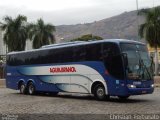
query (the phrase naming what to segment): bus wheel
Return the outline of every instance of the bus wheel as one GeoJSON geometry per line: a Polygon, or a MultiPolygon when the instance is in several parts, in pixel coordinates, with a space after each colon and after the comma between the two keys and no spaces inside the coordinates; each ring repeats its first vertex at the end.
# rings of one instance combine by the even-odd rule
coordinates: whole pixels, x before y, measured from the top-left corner
{"type": "Polygon", "coordinates": [[[106,99],[105,90],[104,86],[101,84],[97,84],[94,88],[94,95],[97,100],[102,100],[106,99]]]}
{"type": "Polygon", "coordinates": [[[126,100],[130,97],[128,96],[119,96],[117,97],[121,100],[126,100]]]}
{"type": "Polygon", "coordinates": [[[24,83],[22,82],[19,87],[20,94],[26,94],[26,87],[24,83]]]}
{"type": "Polygon", "coordinates": [[[37,92],[35,92],[35,87],[33,83],[31,81],[28,85],[28,93],[29,95],[33,95],[37,92]]]}

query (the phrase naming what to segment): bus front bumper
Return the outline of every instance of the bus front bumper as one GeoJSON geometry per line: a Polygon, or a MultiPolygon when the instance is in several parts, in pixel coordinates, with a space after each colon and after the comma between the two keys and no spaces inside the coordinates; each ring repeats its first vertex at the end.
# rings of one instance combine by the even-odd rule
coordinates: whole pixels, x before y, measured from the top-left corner
{"type": "Polygon", "coordinates": [[[145,94],[149,94],[153,93],[154,89],[154,87],[149,87],[151,88],[128,88],[128,94],[131,95],[138,95],[145,94]]]}

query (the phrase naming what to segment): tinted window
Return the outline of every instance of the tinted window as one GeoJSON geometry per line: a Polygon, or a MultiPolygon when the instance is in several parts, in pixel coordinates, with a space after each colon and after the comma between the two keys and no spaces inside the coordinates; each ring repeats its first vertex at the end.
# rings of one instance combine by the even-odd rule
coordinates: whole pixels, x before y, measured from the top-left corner
{"type": "Polygon", "coordinates": [[[79,45],[81,46],[74,46],[73,49],[74,50],[73,54],[73,58],[75,62],[84,61],[86,58],[86,53],[85,46],[83,45],[79,45]]]}
{"type": "Polygon", "coordinates": [[[63,58],[63,62],[72,62],[73,60],[73,47],[65,47],[67,48],[62,48],[63,50],[64,56],[61,57],[62,60],[63,58]]]}
{"type": "Polygon", "coordinates": [[[56,63],[72,62],[87,61],[102,61],[102,45],[101,43],[98,43],[94,44],[82,45],[70,47],[58,48],[45,50],[35,51],[29,52],[10,55],[11,57],[12,58],[8,59],[8,64],[11,65],[15,65],[13,66],[20,65],[24,65],[39,64],[56,63]]]}
{"type": "Polygon", "coordinates": [[[96,43],[98,44],[92,44],[86,45],[86,60],[89,61],[101,61],[102,59],[102,49],[101,51],[102,46],[101,43],[96,43]]]}
{"type": "Polygon", "coordinates": [[[113,43],[104,43],[103,46],[103,57],[104,63],[106,67],[106,68],[111,75],[116,78],[120,79],[124,79],[124,74],[123,70],[124,72],[122,58],[120,52],[120,50],[117,44],[113,43]]]}
{"type": "Polygon", "coordinates": [[[50,59],[50,61],[42,64],[51,63],[57,63],[62,62],[61,56],[63,56],[60,54],[64,52],[59,49],[55,49],[57,50],[54,49],[52,50],[50,50],[49,54],[45,57],[50,59]]]}

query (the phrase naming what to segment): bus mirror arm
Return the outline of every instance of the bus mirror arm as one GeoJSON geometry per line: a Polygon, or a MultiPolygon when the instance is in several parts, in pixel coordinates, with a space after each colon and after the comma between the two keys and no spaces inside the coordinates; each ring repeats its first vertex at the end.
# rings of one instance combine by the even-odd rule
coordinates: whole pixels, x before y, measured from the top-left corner
{"type": "Polygon", "coordinates": [[[128,60],[127,53],[122,53],[122,56],[124,63],[125,68],[129,67],[128,66],[128,60]]]}

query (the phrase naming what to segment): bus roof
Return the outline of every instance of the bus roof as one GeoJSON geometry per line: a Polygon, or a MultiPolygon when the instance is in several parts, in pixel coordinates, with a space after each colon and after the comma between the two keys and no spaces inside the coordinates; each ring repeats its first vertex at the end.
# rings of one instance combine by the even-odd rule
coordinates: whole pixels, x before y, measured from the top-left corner
{"type": "Polygon", "coordinates": [[[70,42],[55,44],[47,45],[40,47],[42,48],[30,50],[24,51],[20,51],[12,52],[8,53],[8,55],[22,53],[36,51],[50,49],[56,48],[60,48],[72,46],[79,45],[84,45],[88,44],[97,43],[110,42],[119,44],[120,43],[130,43],[141,44],[145,45],[145,43],[140,42],[132,40],[122,39],[103,39],[105,40],[91,41],[80,41],[70,42]]]}

